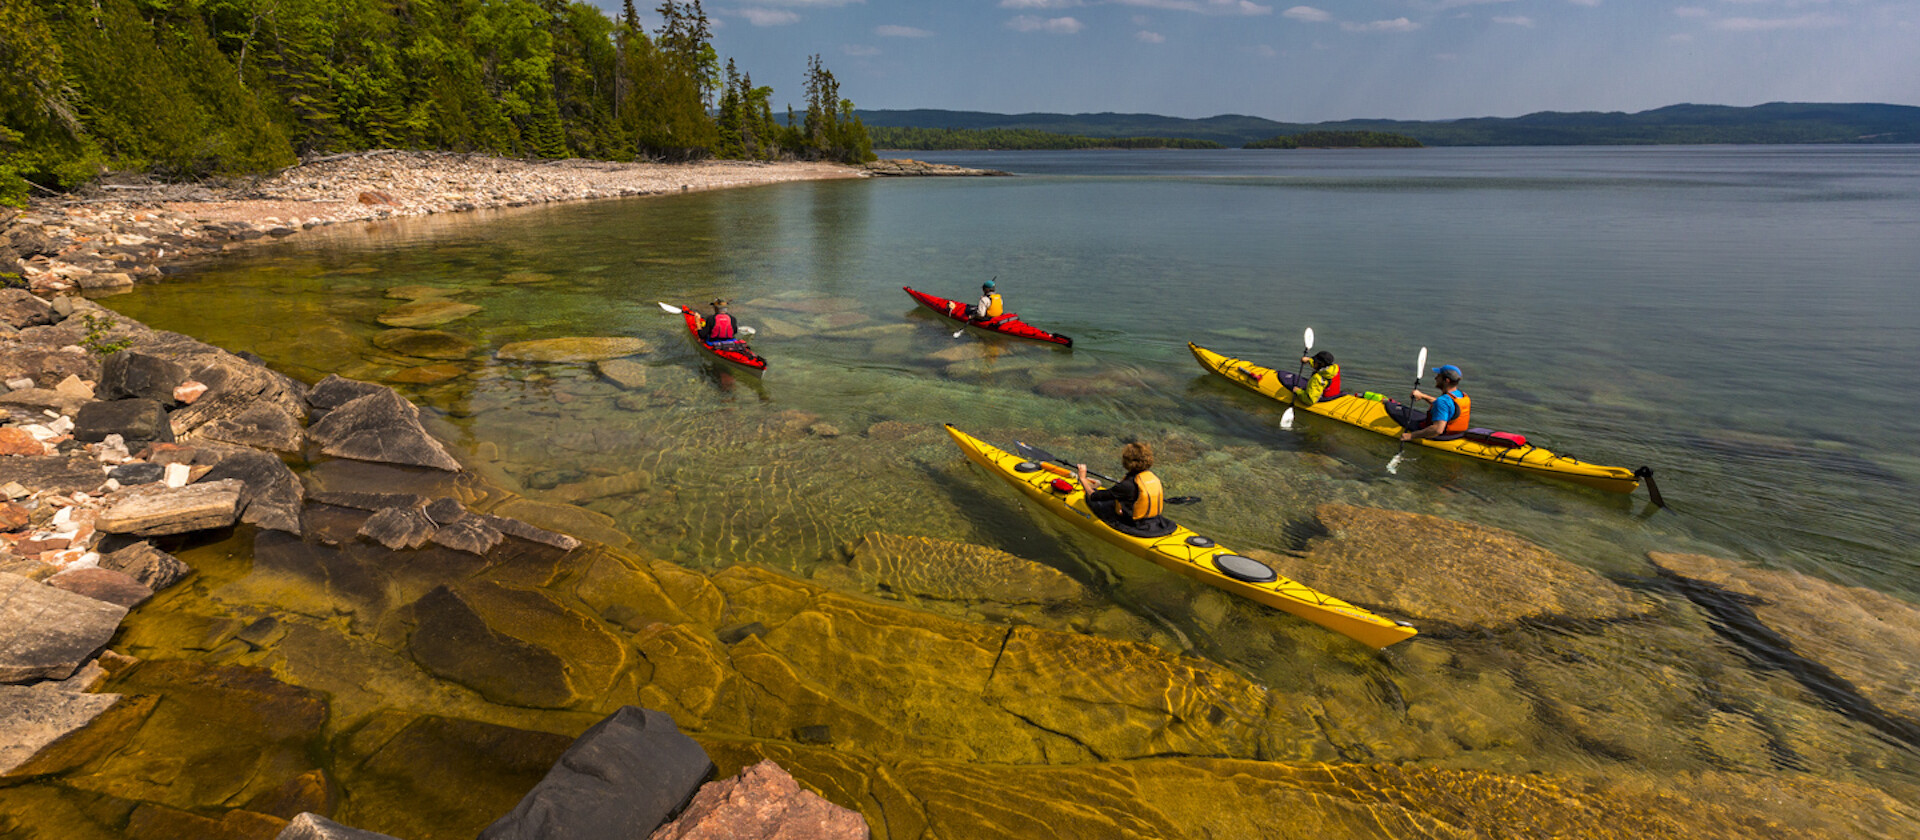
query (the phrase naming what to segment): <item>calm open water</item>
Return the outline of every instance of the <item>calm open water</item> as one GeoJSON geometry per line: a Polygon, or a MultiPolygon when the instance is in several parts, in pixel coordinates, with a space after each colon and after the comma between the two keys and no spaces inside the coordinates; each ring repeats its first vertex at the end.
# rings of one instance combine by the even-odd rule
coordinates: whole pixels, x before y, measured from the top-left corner
{"type": "Polygon", "coordinates": [[[375,379],[407,364],[368,346],[390,286],[425,282],[459,289],[482,313],[441,327],[490,348],[518,339],[613,334],[654,338],[655,385],[682,396],[616,409],[586,371],[545,372],[478,360],[457,382],[407,390],[447,413],[467,444],[493,439],[512,458],[600,476],[625,460],[659,478],[650,494],[588,503],[628,525],[654,551],[693,562],[746,557],[802,568],[828,548],[876,527],[1022,548],[1022,539],[952,494],[939,449],[898,450],[809,437],[814,446],[684,442],[709,413],[804,411],[853,436],[877,422],[950,423],[1004,443],[1015,432],[1184,438],[1231,455],[1232,465],[1166,464],[1188,486],[1220,485],[1220,503],[1189,514],[1249,546],[1286,546],[1274,527],[1324,500],[1395,506],[1507,526],[1605,571],[1635,570],[1645,549],[1708,552],[1915,596],[1919,579],[1920,402],[1912,376],[1920,346],[1920,147],[1697,147],[1248,152],[940,153],[924,158],[1013,171],[1023,177],[830,182],[532,209],[318,231],[197,271],[198,282],[147,287],[106,302],[150,323],[258,354],[308,379],[333,371],[375,379]],[[1349,389],[1405,394],[1418,348],[1465,369],[1477,424],[1512,430],[1594,463],[1653,466],[1670,509],[1478,465],[1429,455],[1388,476],[1393,442],[1310,416],[1281,431],[1278,406],[1204,375],[1184,348],[1187,341],[1285,368],[1307,326],[1341,360],[1349,389]],[[654,302],[699,303],[718,295],[734,298],[743,323],[769,325],[757,343],[773,369],[726,392],[654,302]],[[966,300],[991,276],[1026,320],[1076,337],[1073,351],[967,336],[957,341],[898,290],[903,284],[966,300]],[[550,423],[549,376],[605,408],[550,423]],[[635,428],[619,441],[578,440],[578,424],[635,428]],[[552,274],[550,283],[496,283],[514,271],[552,274]],[[538,435],[566,437],[558,448],[528,444],[538,435]]]}

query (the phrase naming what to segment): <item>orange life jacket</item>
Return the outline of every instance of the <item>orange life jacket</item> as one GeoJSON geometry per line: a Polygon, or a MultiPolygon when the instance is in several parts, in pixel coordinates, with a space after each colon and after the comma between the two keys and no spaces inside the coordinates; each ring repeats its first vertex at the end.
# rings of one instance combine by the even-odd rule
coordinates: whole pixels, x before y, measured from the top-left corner
{"type": "Polygon", "coordinates": [[[994,292],[986,296],[990,303],[986,311],[978,314],[981,319],[997,317],[1003,313],[1003,303],[1000,293],[994,292]]]}
{"type": "Polygon", "coordinates": [[[1464,433],[1471,427],[1470,416],[1470,399],[1466,394],[1457,390],[1452,392],[1453,399],[1458,409],[1458,415],[1450,420],[1443,430],[1443,434],[1453,434],[1464,433]]]}
{"type": "Polygon", "coordinates": [[[1116,499],[1116,512],[1137,521],[1161,515],[1164,505],[1164,491],[1160,480],[1149,471],[1143,471],[1132,476],[1139,493],[1130,511],[1121,507],[1121,503],[1116,499]]]}

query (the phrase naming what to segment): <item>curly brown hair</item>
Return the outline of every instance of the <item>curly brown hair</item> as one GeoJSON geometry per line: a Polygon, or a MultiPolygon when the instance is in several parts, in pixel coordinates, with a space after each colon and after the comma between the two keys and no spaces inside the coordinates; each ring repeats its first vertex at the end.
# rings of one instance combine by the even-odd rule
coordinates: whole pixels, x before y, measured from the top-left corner
{"type": "Polygon", "coordinates": [[[1153,466],[1154,460],[1153,450],[1149,444],[1142,442],[1127,443],[1121,454],[1121,461],[1124,469],[1128,472],[1137,472],[1147,470],[1153,466]]]}

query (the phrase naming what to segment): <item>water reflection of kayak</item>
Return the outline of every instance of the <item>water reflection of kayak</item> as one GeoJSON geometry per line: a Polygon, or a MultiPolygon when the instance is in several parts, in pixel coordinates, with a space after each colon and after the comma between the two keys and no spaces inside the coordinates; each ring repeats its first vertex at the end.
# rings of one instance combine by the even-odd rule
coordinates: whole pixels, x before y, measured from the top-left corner
{"type": "Polygon", "coordinates": [[[1084,530],[1130,552],[1200,582],[1283,611],[1379,649],[1411,637],[1418,631],[1410,625],[1385,619],[1278,574],[1260,561],[1244,557],[1181,525],[1163,537],[1137,537],[1120,532],[1099,519],[1087,506],[1084,493],[1062,467],[1024,459],[947,425],[946,429],[969,459],[992,471],[1048,510],[1072,522],[1084,530]]]}
{"type": "MultiPolygon", "coordinates": [[[[1651,482],[1651,468],[1631,469],[1593,464],[1524,442],[1524,437],[1473,429],[1466,435],[1450,439],[1422,439],[1415,444],[1489,462],[1531,474],[1564,480],[1619,493],[1631,493],[1645,477],[1657,504],[1661,500],[1651,482]]],[[[1324,416],[1393,438],[1423,422],[1426,413],[1392,400],[1376,400],[1349,394],[1299,409],[1324,416]]],[[[1280,371],[1226,356],[1191,343],[1188,347],[1203,367],[1249,390],[1294,406],[1287,382],[1296,378],[1292,372],[1280,371]]]]}
{"type": "Polygon", "coordinates": [[[703,324],[703,318],[690,307],[680,307],[680,311],[683,316],[694,343],[711,355],[725,361],[753,371],[764,371],[767,365],[766,360],[756,354],[743,342],[734,342],[717,345],[709,344],[700,337],[699,330],[703,324]]]}
{"type": "Polygon", "coordinates": [[[910,287],[903,287],[904,291],[925,307],[957,323],[989,332],[1053,343],[1071,347],[1072,339],[1066,335],[1045,331],[1019,320],[1017,314],[1009,313],[989,322],[974,322],[967,317],[968,305],[962,302],[942,298],[918,291],[910,287]]]}

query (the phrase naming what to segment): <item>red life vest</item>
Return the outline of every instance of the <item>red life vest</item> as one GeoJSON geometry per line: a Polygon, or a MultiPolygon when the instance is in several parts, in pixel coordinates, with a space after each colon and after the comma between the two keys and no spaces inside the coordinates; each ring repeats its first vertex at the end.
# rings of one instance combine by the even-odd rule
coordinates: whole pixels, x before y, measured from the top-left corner
{"type": "Polygon", "coordinates": [[[710,342],[730,341],[735,338],[734,323],[729,313],[721,312],[714,315],[706,340],[710,342]]]}
{"type": "Polygon", "coordinates": [[[1336,364],[1333,376],[1332,376],[1325,392],[1321,397],[1321,400],[1329,399],[1343,394],[1341,383],[1341,374],[1336,364]]]}

